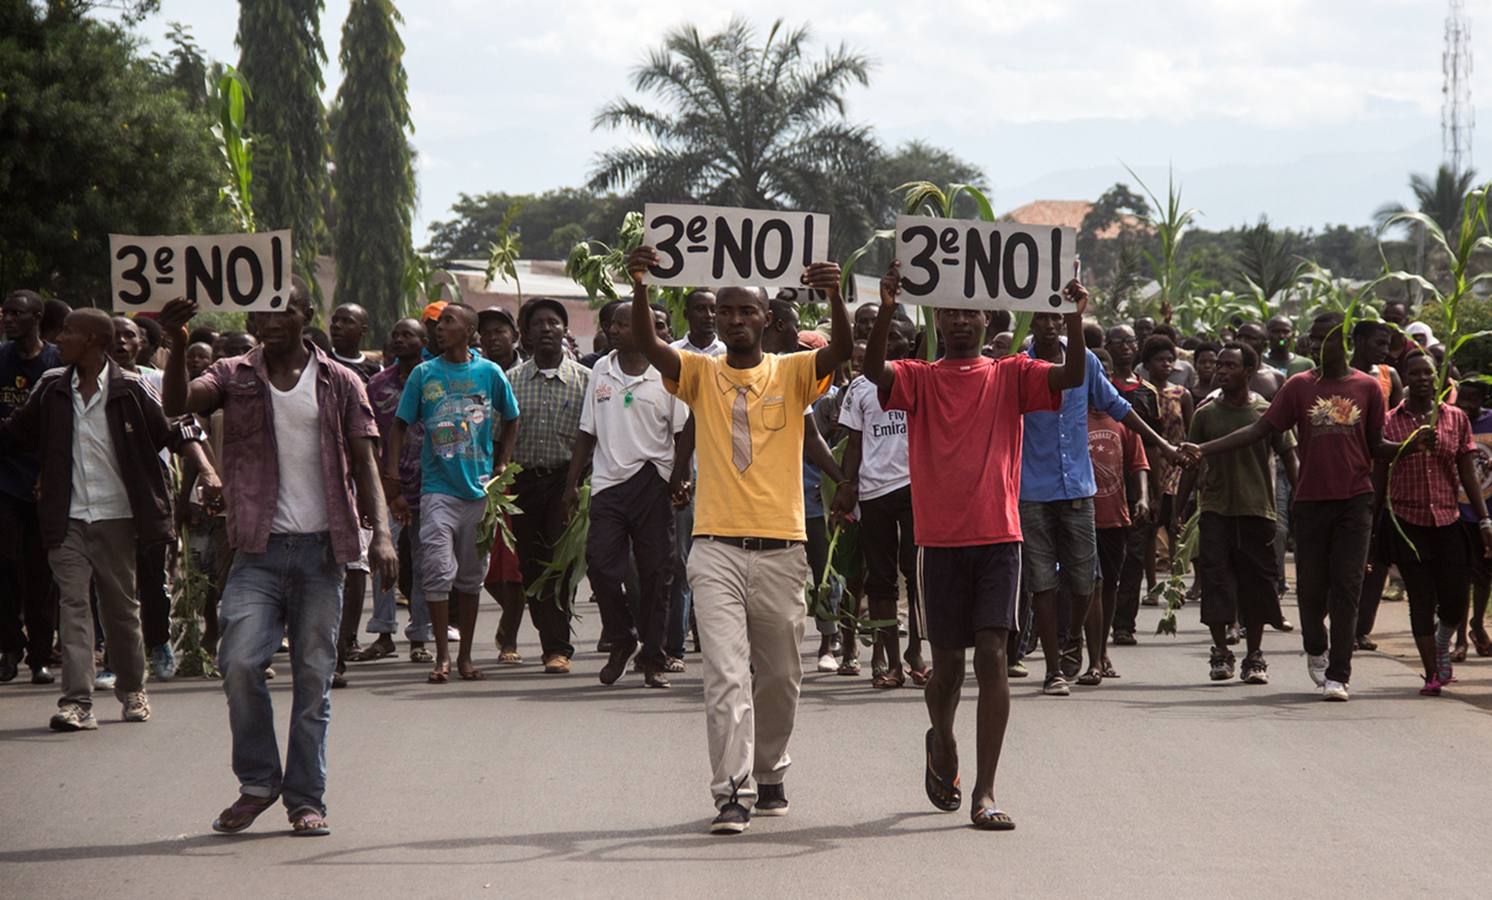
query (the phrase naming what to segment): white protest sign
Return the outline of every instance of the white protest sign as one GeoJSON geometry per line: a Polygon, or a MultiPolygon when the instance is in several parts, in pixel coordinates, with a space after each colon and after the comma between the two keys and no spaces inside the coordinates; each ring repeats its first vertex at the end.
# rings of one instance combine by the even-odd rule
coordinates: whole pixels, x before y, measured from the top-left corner
{"type": "Polygon", "coordinates": [[[691,205],[646,204],[644,214],[644,242],[656,248],[661,261],[649,271],[647,283],[662,286],[768,286],[782,284],[799,285],[802,270],[810,264],[828,259],[829,216],[817,213],[783,212],[691,205]]]}
{"type": "Polygon", "coordinates": [[[902,299],[912,304],[956,308],[992,309],[997,308],[1037,312],[1070,312],[1074,305],[1063,297],[1062,289],[1074,276],[1075,230],[1070,228],[899,215],[896,221],[896,258],[900,261],[903,284],[902,299]]]}
{"type": "Polygon", "coordinates": [[[291,231],[283,230],[253,234],[154,236],[110,235],[111,293],[115,312],[158,311],[175,298],[195,300],[202,311],[221,310],[247,312],[284,310],[291,293],[291,231]]]}

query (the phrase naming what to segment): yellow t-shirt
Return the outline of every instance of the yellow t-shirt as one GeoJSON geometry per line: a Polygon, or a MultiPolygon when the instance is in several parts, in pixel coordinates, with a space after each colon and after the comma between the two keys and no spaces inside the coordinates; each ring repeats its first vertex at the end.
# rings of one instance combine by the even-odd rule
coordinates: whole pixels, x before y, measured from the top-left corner
{"type": "Polygon", "coordinates": [[[665,385],[691,407],[696,424],[696,457],[698,469],[694,534],[796,540],[806,540],[802,480],[804,409],[828,387],[829,377],[817,378],[815,350],[782,355],[768,354],[758,366],[747,370],[728,367],[725,355],[714,357],[682,352],[679,382],[665,381],[665,385]],[[742,473],[736,464],[732,434],[733,408],[743,386],[746,390],[746,409],[751,448],[750,462],[742,473]]]}

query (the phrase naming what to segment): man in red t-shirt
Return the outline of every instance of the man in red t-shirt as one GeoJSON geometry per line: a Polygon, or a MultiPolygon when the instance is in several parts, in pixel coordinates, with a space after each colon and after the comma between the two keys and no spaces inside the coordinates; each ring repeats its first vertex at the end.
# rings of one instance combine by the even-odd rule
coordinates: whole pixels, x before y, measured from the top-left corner
{"type": "MultiPolygon", "coordinates": [[[[935,324],[943,336],[946,357],[933,364],[919,359],[885,363],[887,339],[902,281],[895,262],[881,281],[882,305],[866,349],[863,376],[877,385],[883,409],[906,411],[916,542],[919,547],[920,599],[934,664],[924,695],[932,725],[926,736],[925,789],[934,806],[950,812],[962,804],[953,723],[964,678],[966,649],[973,646],[979,687],[976,780],[972,801],[972,822],[977,829],[1010,830],[1015,822],[995,804],[994,780],[1009,714],[1006,642],[1014,623],[1020,571],[1021,534],[1018,507],[1024,413],[1060,409],[1063,390],[1084,384],[1087,354],[1069,354],[1060,368],[1021,353],[993,360],[980,355],[986,319],[981,310],[939,308],[935,324]]],[[[1066,299],[1076,305],[1065,315],[1069,346],[1083,346],[1082,316],[1089,294],[1074,280],[1063,289],[1066,299]]]]}
{"type": "Polygon", "coordinates": [[[1374,457],[1392,458],[1398,447],[1382,441],[1384,409],[1377,380],[1350,367],[1341,313],[1323,313],[1315,318],[1308,340],[1319,367],[1289,378],[1264,415],[1249,426],[1200,445],[1187,445],[1188,451],[1213,456],[1235,450],[1294,427],[1298,433],[1299,476],[1291,515],[1296,537],[1297,591],[1309,674],[1328,700],[1347,701],[1356,628],[1357,608],[1371,536],[1374,457]],[[1329,635],[1325,619],[1331,617],[1329,635]]]}

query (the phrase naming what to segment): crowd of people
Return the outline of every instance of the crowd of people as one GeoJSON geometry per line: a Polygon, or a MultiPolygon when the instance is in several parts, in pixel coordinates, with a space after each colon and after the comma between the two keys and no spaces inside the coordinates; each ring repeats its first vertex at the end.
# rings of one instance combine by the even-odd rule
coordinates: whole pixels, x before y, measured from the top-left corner
{"type": "Polygon", "coordinates": [[[1109,647],[1136,644],[1139,607],[1161,603],[1169,570],[1191,565],[1201,621],[1211,634],[1208,678],[1266,684],[1265,630],[1300,631],[1308,677],[1328,700],[1348,700],[1354,650],[1372,649],[1376,609],[1398,571],[1429,696],[1445,691],[1469,649],[1492,656],[1485,620],[1492,546],[1492,420],[1487,383],[1451,369],[1450,392],[1439,391],[1444,349],[1398,300],[1368,319],[1321,311],[1298,339],[1291,318],[1235,322],[1220,334],[1185,337],[1146,317],[1105,329],[1086,319],[1088,292],[1070,282],[1067,312],[1035,314],[1021,336],[1007,311],[936,309],[933,334],[914,325],[893,263],[875,300],[848,311],[836,263],[810,265],[801,284],[829,298],[826,327],[801,329],[795,292],[729,287],[687,294],[682,335],[643,283],[656,254],[644,246],[628,258],[634,296],[602,307],[593,353],[576,348],[565,303],[540,296],[512,313],[438,301],[376,336],[361,306],[337,305],[322,332],[308,286],[297,278],[285,311],[249,314],[244,332],[192,328],[195,304],[178,299],[156,314],[113,316],[17,290],[5,297],[0,355],[0,569],[0,681],[62,682],[52,730],[95,730],[94,692],[112,690],[127,722],[151,718],[147,682],[176,675],[172,593],[200,592],[201,642],[223,676],[239,796],[212,823],[216,832],[239,833],[280,800],[297,835],[329,833],[324,797],[330,696],[355,666],[399,655],[398,628],[430,685],[489,677],[474,659],[482,592],[497,601],[497,663],[517,666],[525,608],[538,639],[544,673],[569,675],[575,653],[571,580],[553,576],[559,544],[584,509],[586,578],[602,624],[600,681],[666,689],[695,655],[702,676],[716,833],[741,833],[755,816],[787,815],[788,752],[804,667],[799,648],[812,621],[817,671],[860,678],[865,645],[872,689],[922,688],[929,715],[924,780],[930,802],[946,811],[963,806],[954,722],[971,648],[978,693],[972,824],[986,830],[1015,827],[996,801],[995,777],[1010,707],[1009,682],[1041,664],[1041,694],[1058,697],[1120,677],[1109,647]],[[282,651],[293,683],[288,753],[280,758],[267,682],[282,651]],[[512,465],[516,514],[495,530],[489,482],[512,465]],[[1283,616],[1287,553],[1292,546],[1299,625],[1283,616]]]}

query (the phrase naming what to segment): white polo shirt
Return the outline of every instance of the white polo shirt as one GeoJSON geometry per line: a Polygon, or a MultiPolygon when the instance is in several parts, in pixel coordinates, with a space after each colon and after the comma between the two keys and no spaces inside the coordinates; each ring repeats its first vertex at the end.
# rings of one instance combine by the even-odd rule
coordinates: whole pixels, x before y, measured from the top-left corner
{"type": "Polygon", "coordinates": [[[859,499],[864,500],[875,499],[910,484],[906,414],[900,410],[885,411],[881,406],[876,385],[859,375],[847,387],[847,395],[839,417],[839,424],[862,433],[862,459],[859,471],[859,499]]]}
{"type": "Polygon", "coordinates": [[[86,404],[78,390],[80,379],[75,368],[71,378],[73,413],[72,456],[72,479],[69,517],[91,523],[106,520],[130,519],[133,515],[106,415],[108,392],[108,366],[103,366],[98,375],[98,390],[86,404]]]}
{"type": "Polygon", "coordinates": [[[596,438],[591,481],[593,494],[629,480],[647,463],[652,463],[665,480],[671,477],[674,460],[674,435],[683,429],[689,417],[687,405],[665,389],[659,372],[649,365],[641,375],[627,375],[617,362],[617,352],[613,351],[597,361],[591,375],[581,410],[579,429],[596,438]]]}
{"type": "Polygon", "coordinates": [[[722,340],[717,336],[708,347],[699,347],[694,345],[687,335],[673,342],[670,347],[678,350],[716,357],[725,353],[727,349],[722,340]]]}

